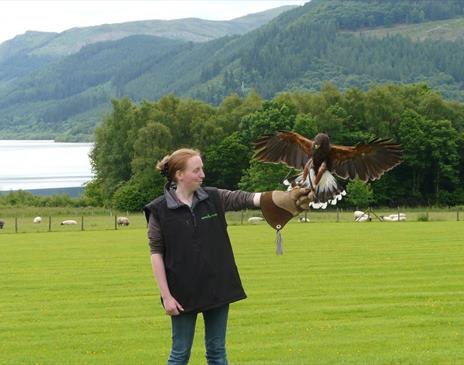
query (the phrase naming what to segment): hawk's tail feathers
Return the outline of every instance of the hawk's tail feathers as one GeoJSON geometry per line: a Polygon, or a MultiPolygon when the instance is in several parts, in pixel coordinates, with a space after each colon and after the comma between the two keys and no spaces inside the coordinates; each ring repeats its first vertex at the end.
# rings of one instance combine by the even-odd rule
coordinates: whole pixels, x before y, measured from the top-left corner
{"type": "Polygon", "coordinates": [[[320,180],[316,188],[315,195],[315,200],[308,205],[314,209],[326,209],[328,205],[336,205],[338,201],[340,201],[346,194],[345,190],[338,184],[335,178],[329,171],[325,171],[320,180]]]}

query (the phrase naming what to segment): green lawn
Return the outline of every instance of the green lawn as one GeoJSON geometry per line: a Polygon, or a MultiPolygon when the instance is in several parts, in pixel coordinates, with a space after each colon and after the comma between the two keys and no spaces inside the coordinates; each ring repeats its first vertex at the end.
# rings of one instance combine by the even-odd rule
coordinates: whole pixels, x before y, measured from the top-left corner
{"type": "MultiPolygon", "coordinates": [[[[237,261],[248,299],[231,305],[228,335],[229,364],[277,365],[318,364],[464,364],[464,222],[356,223],[292,224],[284,229],[284,255],[279,257],[274,254],[274,232],[264,225],[229,227],[237,261]]],[[[170,321],[163,312],[152,276],[145,229],[132,230],[4,234],[0,234],[0,364],[165,364],[170,344],[170,321]]],[[[200,319],[190,364],[204,364],[203,327],[200,319]]]]}

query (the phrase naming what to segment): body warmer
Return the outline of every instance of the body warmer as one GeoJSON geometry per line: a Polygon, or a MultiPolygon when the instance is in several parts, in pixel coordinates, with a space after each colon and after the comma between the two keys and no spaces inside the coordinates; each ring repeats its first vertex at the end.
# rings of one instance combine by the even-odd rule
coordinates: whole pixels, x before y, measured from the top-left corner
{"type": "Polygon", "coordinates": [[[192,208],[184,204],[171,204],[166,193],[145,206],[144,211],[148,222],[151,214],[158,221],[164,244],[164,250],[163,257],[168,285],[172,296],[184,307],[184,312],[200,312],[246,298],[235,262],[227,228],[223,206],[217,188],[203,188],[204,193],[192,208]]]}

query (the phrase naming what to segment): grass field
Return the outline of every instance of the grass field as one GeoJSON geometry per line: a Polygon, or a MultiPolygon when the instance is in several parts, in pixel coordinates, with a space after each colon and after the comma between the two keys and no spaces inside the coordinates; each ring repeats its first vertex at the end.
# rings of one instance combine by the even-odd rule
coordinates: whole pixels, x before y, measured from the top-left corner
{"type": "MultiPolygon", "coordinates": [[[[237,262],[248,298],[231,306],[228,335],[229,362],[234,365],[363,364],[464,364],[464,222],[413,222],[398,224],[373,223],[367,224],[335,223],[290,225],[284,229],[284,256],[274,254],[274,232],[264,225],[229,227],[237,262]]],[[[170,344],[170,322],[160,306],[158,294],[151,272],[145,229],[132,230],[4,234],[0,234],[0,364],[165,364],[170,344]]],[[[203,345],[203,324],[199,319],[190,365],[205,364],[203,345]]]]}

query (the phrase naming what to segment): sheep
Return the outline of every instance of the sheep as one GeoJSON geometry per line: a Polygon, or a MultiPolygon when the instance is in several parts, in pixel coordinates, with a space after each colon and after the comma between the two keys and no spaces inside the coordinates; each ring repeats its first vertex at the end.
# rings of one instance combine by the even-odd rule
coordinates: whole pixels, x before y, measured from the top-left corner
{"type": "Polygon", "coordinates": [[[356,211],[355,210],[354,215],[355,220],[360,217],[365,215],[366,214],[362,211],[356,211]]]}
{"type": "Polygon", "coordinates": [[[382,220],[387,221],[405,221],[406,219],[406,215],[403,213],[398,214],[400,215],[396,214],[392,214],[388,216],[380,216],[382,220]]]}
{"type": "Polygon", "coordinates": [[[0,229],[3,229],[4,225],[5,225],[5,221],[1,219],[0,220],[0,229]]]}
{"type": "Polygon", "coordinates": [[[355,211],[354,214],[355,221],[358,222],[371,221],[371,218],[369,214],[362,211],[355,211]]]}
{"type": "Polygon", "coordinates": [[[124,226],[128,226],[129,224],[130,223],[128,218],[126,217],[118,217],[117,219],[117,223],[119,226],[124,225],[124,226]]]}
{"type": "Polygon", "coordinates": [[[38,216],[34,218],[33,221],[34,224],[38,224],[42,223],[42,218],[39,216],[38,216]]]}
{"type": "Polygon", "coordinates": [[[306,217],[299,217],[298,221],[301,223],[305,223],[310,222],[310,219],[306,217]]]}
{"type": "Polygon", "coordinates": [[[354,221],[359,222],[363,222],[368,221],[370,222],[372,220],[370,216],[367,214],[365,214],[361,216],[354,221]]]}
{"type": "Polygon", "coordinates": [[[248,222],[253,223],[259,223],[257,222],[262,221],[265,219],[261,217],[250,217],[249,219],[248,217],[248,222]]]}
{"type": "Polygon", "coordinates": [[[60,225],[77,225],[77,221],[73,220],[65,220],[61,222],[60,225]]]}

